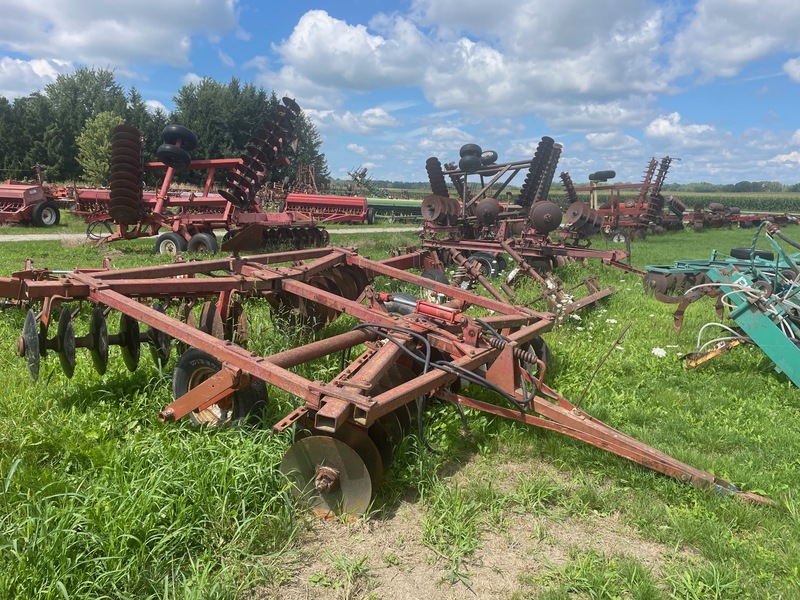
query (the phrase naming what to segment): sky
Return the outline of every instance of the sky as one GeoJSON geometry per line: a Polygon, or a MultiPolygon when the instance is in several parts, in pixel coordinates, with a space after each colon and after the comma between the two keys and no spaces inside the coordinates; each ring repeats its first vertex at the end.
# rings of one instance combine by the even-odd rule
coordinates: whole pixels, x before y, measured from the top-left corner
{"type": "Polygon", "coordinates": [[[667,183],[761,181],[800,182],[800,2],[796,0],[560,0],[342,0],[338,1],[156,0],[0,0],[0,95],[12,99],[29,94],[81,66],[112,69],[123,87],[135,86],[151,106],[171,110],[179,87],[207,76],[225,84],[233,77],[296,99],[319,130],[332,176],[343,178],[354,168],[366,166],[374,179],[426,181],[425,159],[436,155],[443,162],[458,161],[460,145],[471,142],[499,153],[499,163],[530,159],[541,136],[547,135],[564,145],[557,173],[566,169],[577,183],[599,169],[615,169],[618,181],[640,181],[650,158],[674,157],[667,183]]]}

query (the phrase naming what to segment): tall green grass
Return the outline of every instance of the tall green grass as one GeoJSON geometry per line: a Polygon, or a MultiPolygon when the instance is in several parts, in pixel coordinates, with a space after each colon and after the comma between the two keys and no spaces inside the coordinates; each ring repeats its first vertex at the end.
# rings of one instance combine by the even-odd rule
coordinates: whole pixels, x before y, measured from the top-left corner
{"type": "MultiPolygon", "coordinates": [[[[549,383],[569,398],[578,398],[596,364],[628,320],[635,323],[591,386],[582,405],[588,412],[678,458],[774,498],[778,507],[752,506],[695,489],[568,438],[475,413],[468,414],[469,436],[463,436],[455,409],[436,404],[427,421],[428,440],[438,453],[432,453],[414,437],[405,440],[376,500],[375,518],[389,518],[400,497],[421,503],[423,540],[451,571],[451,585],[470,587],[469,558],[479,551],[486,532],[517,526],[513,515],[519,512],[557,519],[616,513],[640,535],[697,557],[690,562],[677,558],[656,573],[628,555],[571,552],[564,567],[550,567],[540,579],[518,581],[518,597],[589,597],[594,589],[606,590],[594,597],[737,598],[800,597],[800,474],[800,394],[756,348],[740,348],[697,371],[684,371],[677,354],[692,349],[699,325],[714,317],[711,303],[704,301],[690,308],[682,333],[671,330],[671,308],[642,293],[640,278],[594,264],[565,266],[558,274],[570,285],[591,273],[618,291],[597,310],[585,312],[545,336],[555,355],[549,383]],[[506,475],[505,466],[533,460],[551,463],[559,477],[519,471],[506,488],[495,484],[506,475]],[[487,464],[488,477],[458,478],[462,463],[487,464]],[[652,353],[654,346],[668,350],[663,360],[652,353]]],[[[270,408],[263,427],[211,431],[157,423],[157,411],[171,401],[169,369],[161,370],[145,356],[137,373],[126,372],[115,348],[108,374],[96,376],[85,353],[72,380],[64,378],[54,356],[44,360],[40,382],[30,383],[22,361],[15,356],[15,340],[23,325],[23,312],[9,307],[0,314],[0,414],[0,594],[0,598],[233,598],[257,596],[260,587],[292,578],[287,554],[300,545],[307,517],[291,500],[276,466],[291,442],[288,435],[271,436],[267,427],[292,408],[296,401],[272,387],[270,408]]],[[[104,253],[111,253],[118,268],[168,261],[152,255],[148,239],[99,248],[44,242],[4,245],[0,268],[5,273],[20,269],[26,256],[50,267],[99,266],[104,253]]],[[[749,245],[752,234],[738,229],[668,234],[634,242],[634,265],[668,263],[677,258],[705,258],[711,251],[749,245]]],[[[273,324],[263,303],[250,306],[253,351],[274,352],[302,341],[273,324]]],[[[335,238],[340,244],[359,246],[362,254],[381,259],[393,246],[414,244],[414,233],[335,238]]],[[[328,379],[338,371],[337,359],[323,359],[300,371],[305,377],[328,379]]],[[[539,293],[529,282],[518,288],[520,302],[539,293]]],[[[352,321],[330,324],[327,333],[347,330],[352,321]]],[[[786,234],[800,239],[800,227],[786,227],[786,234]]],[[[489,400],[492,394],[470,388],[470,393],[489,400]]]]}

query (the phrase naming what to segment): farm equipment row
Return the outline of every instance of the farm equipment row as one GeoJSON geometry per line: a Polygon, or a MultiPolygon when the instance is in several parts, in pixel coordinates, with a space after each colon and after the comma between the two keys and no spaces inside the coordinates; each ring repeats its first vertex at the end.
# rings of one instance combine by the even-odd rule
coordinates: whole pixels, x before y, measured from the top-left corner
{"type": "Polygon", "coordinates": [[[142,135],[130,125],[118,125],[112,134],[110,190],[76,190],[76,210],[88,222],[87,235],[102,242],[156,236],[156,251],[175,253],[186,250],[198,252],[219,250],[214,229],[224,229],[228,232],[223,239],[223,247],[235,236],[239,237],[234,248],[255,250],[269,245],[288,244],[297,248],[328,245],[328,235],[309,214],[297,211],[264,213],[256,195],[268,180],[272,170],[290,165],[286,152],[293,151],[294,121],[301,108],[292,100],[284,97],[274,120],[269,120],[251,138],[245,155],[235,159],[192,160],[190,153],[199,143],[193,132],[179,125],[168,125],[162,133],[164,142],[156,152],[160,162],[142,163],[142,135]],[[176,194],[170,192],[175,172],[188,169],[208,171],[203,193],[176,194]],[[166,171],[159,191],[143,192],[143,174],[151,171],[166,171]],[[211,192],[217,170],[222,170],[226,179],[215,195],[211,192]]]}
{"type": "Polygon", "coordinates": [[[569,201],[574,205],[580,201],[579,193],[589,194],[589,204],[602,218],[602,231],[618,242],[630,237],[644,238],[648,232],[656,234],[683,229],[685,224],[698,231],[708,228],[729,227],[736,225],[745,228],[756,226],[765,221],[771,221],[779,224],[796,223],[797,219],[791,215],[778,213],[745,214],[737,207],[727,207],[718,202],[711,202],[707,208],[698,204],[689,212],[686,205],[674,196],[662,194],[662,189],[673,158],[666,156],[659,161],[652,157],[646,169],[641,183],[631,184],[606,184],[617,175],[613,170],[598,171],[589,175],[590,186],[575,187],[569,173],[563,171],[560,176],[569,201]],[[627,190],[639,192],[637,197],[623,198],[627,190]]]}
{"type": "Polygon", "coordinates": [[[653,291],[660,301],[678,305],[674,314],[674,325],[677,330],[681,329],[687,307],[706,295],[715,297],[717,318],[721,321],[727,307],[730,319],[736,323],[736,330],[720,322],[708,322],[699,332],[696,351],[688,355],[686,365],[690,368],[700,365],[725,351],[744,343],[757,344],[773,362],[777,371],[785,373],[796,386],[800,386],[800,253],[788,254],[778,242],[778,238],[800,251],[800,245],[783,234],[777,225],[765,221],[759,227],[749,248],[732,248],[729,258],[720,258],[715,250],[709,260],[682,260],[668,266],[648,266],[644,279],[644,289],[653,291]],[[707,327],[715,327],[724,331],[722,336],[702,343],[702,335],[707,327]],[[762,230],[773,251],[755,249],[762,230]]]}
{"type": "Polygon", "coordinates": [[[258,419],[268,402],[266,384],[287,392],[301,403],[273,426],[275,432],[295,430],[295,440],[280,464],[295,494],[321,515],[365,514],[403,437],[415,431],[424,439],[428,403],[437,400],[454,405],[467,422],[466,408],[565,434],[694,485],[764,503],[766,498],[742,491],[729,482],[681,462],[589,416],[545,383],[547,350],[539,336],[555,325],[556,316],[492,299],[412,273],[412,269],[430,269],[437,261],[436,252],[423,250],[375,262],[347,249],[326,248],[119,270],[104,268],[57,272],[27,267],[0,282],[0,296],[30,306],[17,347],[34,379],[39,375],[43,358],[55,353],[67,376],[74,372],[79,348],[87,349],[98,372],[106,372],[111,346],[119,346],[125,365],[132,371],[139,365],[141,344],[149,345],[156,360],[165,365],[174,343],[184,349],[173,371],[173,402],[161,410],[159,419],[169,422],[188,417],[198,423],[218,424],[258,419]],[[266,357],[253,353],[246,310],[265,301],[271,307],[273,326],[327,333],[324,327],[346,313],[354,327],[266,357]],[[325,381],[305,378],[292,369],[338,353],[341,366],[325,381]],[[492,391],[497,403],[469,396],[470,385],[492,391]],[[413,290],[426,290],[439,296],[443,302],[430,302],[413,290]]]}
{"type": "Polygon", "coordinates": [[[565,216],[556,204],[546,200],[562,147],[549,137],[543,137],[532,160],[498,164],[494,151],[483,152],[475,143],[461,147],[459,166],[451,163],[443,168],[438,158],[432,156],[425,164],[433,193],[423,200],[421,211],[425,221],[421,235],[423,248],[435,251],[443,264],[458,263],[462,278],[479,281],[497,300],[514,300],[515,294],[510,284],[520,272],[538,281],[550,310],[564,315],[604,298],[613,292],[612,288],[600,289],[592,278],[582,282],[590,294],[579,300],[575,300],[575,289],[565,289],[563,283],[553,272],[553,268],[580,259],[594,258],[629,272],[637,272],[624,260],[629,260],[629,251],[592,249],[590,238],[600,230],[600,220],[596,212],[581,202],[569,207],[565,227],[560,227],[565,216]],[[504,205],[498,200],[515,176],[527,170],[515,207],[504,205]],[[506,281],[497,289],[486,279],[504,270],[506,255],[515,263],[506,281]],[[449,197],[444,175],[449,177],[461,200],[449,197]],[[468,175],[476,175],[481,179],[475,190],[469,188],[468,175]]]}

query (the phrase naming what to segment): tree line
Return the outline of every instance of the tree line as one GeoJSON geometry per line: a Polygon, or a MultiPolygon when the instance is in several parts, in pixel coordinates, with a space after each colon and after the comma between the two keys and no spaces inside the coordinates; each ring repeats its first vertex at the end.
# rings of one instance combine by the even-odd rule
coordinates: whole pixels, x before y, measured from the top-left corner
{"type": "MultiPolygon", "coordinates": [[[[251,137],[274,113],[280,100],[274,93],[233,78],[226,85],[209,78],[182,86],[174,97],[175,109],[168,113],[160,109],[150,110],[135,86],[126,91],[118,82],[111,70],[81,67],[71,74],[60,75],[43,90],[11,101],[0,95],[0,179],[31,179],[36,165],[44,165],[46,180],[56,182],[81,182],[93,185],[107,185],[109,173],[111,129],[121,122],[127,123],[139,129],[145,140],[144,161],[156,161],[156,149],[162,143],[161,132],[166,124],[176,123],[193,130],[199,142],[191,157],[196,159],[236,157],[244,153],[251,137]]],[[[272,173],[273,180],[293,179],[299,164],[312,165],[318,182],[324,184],[330,176],[325,155],[320,152],[321,136],[305,114],[301,113],[297,121],[298,148],[290,167],[272,173]]],[[[202,177],[199,173],[186,172],[181,178],[186,181],[202,177]]]]}

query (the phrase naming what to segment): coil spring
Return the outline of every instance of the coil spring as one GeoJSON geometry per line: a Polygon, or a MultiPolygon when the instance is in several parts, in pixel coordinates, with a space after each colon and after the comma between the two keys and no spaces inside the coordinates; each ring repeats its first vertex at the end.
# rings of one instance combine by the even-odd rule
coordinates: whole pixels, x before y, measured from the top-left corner
{"type": "MultiPolygon", "coordinates": [[[[512,352],[514,357],[524,362],[531,364],[536,364],[538,357],[534,352],[525,350],[518,347],[514,347],[512,352]]],[[[506,348],[509,344],[508,341],[495,337],[489,337],[485,339],[489,345],[497,349],[502,350],[506,348]]]]}

